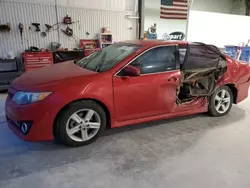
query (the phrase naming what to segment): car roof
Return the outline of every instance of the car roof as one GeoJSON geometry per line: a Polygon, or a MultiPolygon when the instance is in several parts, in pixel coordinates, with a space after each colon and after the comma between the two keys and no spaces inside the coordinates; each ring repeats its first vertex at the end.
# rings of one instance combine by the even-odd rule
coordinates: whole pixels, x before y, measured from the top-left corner
{"type": "Polygon", "coordinates": [[[185,45],[190,44],[190,42],[184,41],[174,41],[158,40],[129,40],[127,41],[123,41],[121,42],[127,43],[141,45],[147,47],[145,46],[150,46],[165,45],[181,45],[179,44],[185,45]]]}

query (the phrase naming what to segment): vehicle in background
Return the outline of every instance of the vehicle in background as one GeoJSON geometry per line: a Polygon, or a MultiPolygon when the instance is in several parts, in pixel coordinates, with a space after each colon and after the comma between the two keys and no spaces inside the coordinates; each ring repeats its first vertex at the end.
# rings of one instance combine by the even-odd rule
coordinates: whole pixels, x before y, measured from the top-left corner
{"type": "Polygon", "coordinates": [[[18,60],[14,59],[0,59],[0,91],[7,91],[7,90],[9,86],[12,82],[14,80],[18,77],[23,73],[23,68],[18,60]]]}

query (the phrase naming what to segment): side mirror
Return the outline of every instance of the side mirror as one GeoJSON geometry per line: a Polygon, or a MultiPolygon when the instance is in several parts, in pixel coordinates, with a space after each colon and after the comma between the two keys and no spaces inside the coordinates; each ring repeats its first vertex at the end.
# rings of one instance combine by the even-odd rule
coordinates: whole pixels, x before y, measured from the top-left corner
{"type": "Polygon", "coordinates": [[[123,76],[140,76],[140,69],[139,69],[136,67],[129,65],[125,67],[122,72],[123,74],[123,76]]]}

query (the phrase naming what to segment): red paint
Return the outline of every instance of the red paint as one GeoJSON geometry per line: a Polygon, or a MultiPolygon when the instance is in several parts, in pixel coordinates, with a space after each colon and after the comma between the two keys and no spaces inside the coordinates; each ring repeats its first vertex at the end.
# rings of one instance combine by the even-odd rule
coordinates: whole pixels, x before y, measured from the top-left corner
{"type": "MultiPolygon", "coordinates": [[[[168,12],[168,10],[172,11],[176,11],[187,12],[187,9],[183,9],[173,8],[167,8],[161,7],[161,10],[167,10],[168,12]]],[[[186,6],[185,5],[185,7],[186,7],[186,6]]]]}
{"type": "Polygon", "coordinates": [[[182,2],[187,3],[187,0],[174,0],[174,2],[182,2]]]}
{"type": "Polygon", "coordinates": [[[187,20],[186,16],[185,18],[183,17],[184,18],[178,17],[179,18],[175,17],[161,16],[160,17],[160,18],[167,19],[181,20],[187,20]]]}
{"type": "Polygon", "coordinates": [[[175,15],[187,16],[187,13],[171,13],[161,12],[162,15],[177,16],[175,15]]]}
{"type": "Polygon", "coordinates": [[[80,42],[80,49],[83,49],[84,51],[84,55],[87,56],[91,55],[91,54],[96,52],[100,50],[98,40],[90,39],[81,39],[80,42]]]}
{"type": "Polygon", "coordinates": [[[127,78],[119,77],[113,77],[114,93],[114,105],[116,113],[116,120],[119,122],[127,120],[142,118],[152,116],[169,113],[172,111],[175,106],[175,102],[176,100],[175,96],[177,87],[180,83],[172,81],[167,81],[175,76],[180,81],[180,71],[171,72],[167,72],[159,74],[155,74],[147,75],[139,77],[131,77],[127,78]]]}
{"type": "Polygon", "coordinates": [[[53,56],[51,52],[26,52],[22,54],[23,56],[24,65],[25,71],[36,70],[43,67],[49,66],[53,64],[53,56]]]}
{"type": "MultiPolygon", "coordinates": [[[[86,70],[78,66],[71,62],[57,64],[44,68],[26,73],[13,82],[9,90],[9,94],[14,94],[18,91],[43,92],[52,92],[52,94],[42,101],[27,105],[18,105],[8,97],[6,101],[6,116],[10,119],[16,121],[21,121],[32,120],[33,124],[31,129],[27,136],[22,135],[15,128],[11,121],[9,121],[9,126],[21,139],[29,141],[37,141],[53,139],[53,124],[56,116],[62,108],[73,101],[81,99],[93,99],[98,101],[105,105],[110,112],[111,124],[112,128],[126,125],[167,118],[205,112],[207,111],[208,102],[208,98],[197,98],[191,102],[180,105],[176,105],[176,89],[180,83],[181,77],[180,70],[171,71],[157,74],[146,75],[139,77],[127,77],[127,78],[115,76],[118,71],[132,59],[147,49],[159,45],[168,45],[177,44],[186,45],[188,42],[164,41],[154,41],[144,40],[142,41],[129,41],[127,42],[143,45],[142,49],[128,57],[122,62],[108,71],[101,73],[86,70]]],[[[228,71],[218,82],[217,87],[231,83],[238,89],[237,102],[244,100],[248,95],[250,72],[250,66],[246,63],[242,62],[238,62],[227,56],[228,71]]]]}

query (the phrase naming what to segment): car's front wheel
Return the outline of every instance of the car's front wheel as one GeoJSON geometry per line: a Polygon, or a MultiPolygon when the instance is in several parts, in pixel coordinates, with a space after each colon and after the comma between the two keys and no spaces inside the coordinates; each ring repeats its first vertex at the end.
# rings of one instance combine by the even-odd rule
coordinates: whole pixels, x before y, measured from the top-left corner
{"type": "Polygon", "coordinates": [[[228,86],[223,86],[219,88],[218,88],[214,93],[209,99],[209,106],[208,111],[210,115],[215,116],[223,116],[227,114],[228,114],[232,107],[233,101],[233,94],[231,90],[228,86]]]}
{"type": "Polygon", "coordinates": [[[86,145],[91,143],[96,140],[106,127],[106,115],[104,109],[100,105],[93,101],[80,101],[71,104],[60,114],[57,120],[56,125],[55,139],[59,140],[66,145],[74,147],[86,145]]]}

